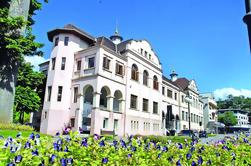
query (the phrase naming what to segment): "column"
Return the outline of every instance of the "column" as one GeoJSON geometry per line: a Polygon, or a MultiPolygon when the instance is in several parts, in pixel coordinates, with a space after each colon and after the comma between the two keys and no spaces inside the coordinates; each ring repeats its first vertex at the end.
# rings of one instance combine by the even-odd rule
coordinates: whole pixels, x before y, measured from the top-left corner
{"type": "Polygon", "coordinates": [[[96,134],[100,134],[100,128],[103,122],[103,119],[99,119],[97,112],[99,107],[100,97],[100,93],[96,92],[94,92],[93,99],[93,108],[91,114],[91,126],[90,133],[91,135],[96,134]]]}

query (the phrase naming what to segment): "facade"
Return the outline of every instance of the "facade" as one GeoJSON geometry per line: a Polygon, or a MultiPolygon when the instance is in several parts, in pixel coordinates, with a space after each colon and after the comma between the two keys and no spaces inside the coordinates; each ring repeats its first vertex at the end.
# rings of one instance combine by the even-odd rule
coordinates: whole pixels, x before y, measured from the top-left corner
{"type": "Polygon", "coordinates": [[[212,93],[203,93],[205,94],[200,94],[200,99],[203,103],[203,110],[204,122],[204,126],[207,131],[212,133],[216,133],[217,127],[218,126],[217,119],[217,104],[212,93]]]}
{"type": "Polygon", "coordinates": [[[247,111],[239,109],[221,109],[219,110],[218,111],[218,115],[223,113],[227,111],[231,111],[233,112],[235,117],[236,117],[238,122],[237,123],[235,126],[230,127],[230,131],[232,132],[239,131],[249,131],[251,128],[250,123],[249,125],[248,113],[247,111]]]}
{"type": "Polygon", "coordinates": [[[63,28],[59,28],[48,32],[48,38],[54,44],[49,61],[49,65],[45,63],[39,66],[48,72],[44,102],[41,120],[40,131],[43,133],[52,134],[62,131],[64,127],[71,126],[73,130],[83,130],[88,131],[92,134],[99,134],[103,132],[112,131],[121,136],[129,134],[154,135],[164,135],[166,129],[174,129],[177,131],[188,128],[188,105],[184,99],[187,95],[191,96],[191,129],[203,130],[203,114],[202,103],[199,99],[199,93],[195,81],[184,78],[178,78],[176,73],[171,73],[171,80],[163,75],[162,68],[160,61],[149,42],[145,40],[136,40],[132,39],[123,41],[117,30],[109,39],[105,37],[94,37],[72,25],[67,25],[63,28]]]}

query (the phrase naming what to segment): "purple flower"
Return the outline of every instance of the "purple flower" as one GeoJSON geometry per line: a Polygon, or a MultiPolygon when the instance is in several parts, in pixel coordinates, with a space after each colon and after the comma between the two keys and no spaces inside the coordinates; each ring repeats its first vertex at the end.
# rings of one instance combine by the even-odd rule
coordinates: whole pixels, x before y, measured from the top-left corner
{"type": "Polygon", "coordinates": [[[88,146],[87,139],[88,138],[83,138],[82,143],[81,141],[81,146],[83,146],[87,147],[88,146]]]}
{"type": "Polygon", "coordinates": [[[58,139],[57,142],[58,145],[61,145],[63,143],[62,139],[58,139]]]}
{"type": "Polygon", "coordinates": [[[201,149],[203,152],[205,150],[204,146],[202,146],[201,149]]]}
{"type": "Polygon", "coordinates": [[[38,134],[36,134],[36,138],[40,138],[40,135],[38,134]]]}
{"type": "Polygon", "coordinates": [[[158,144],[156,149],[159,150],[161,149],[161,146],[159,145],[158,144]]]}
{"type": "Polygon", "coordinates": [[[200,156],[199,155],[198,164],[201,165],[202,165],[203,161],[202,157],[200,156]]]}
{"type": "Polygon", "coordinates": [[[157,158],[159,159],[161,157],[161,153],[159,153],[157,158]]]}
{"type": "Polygon", "coordinates": [[[194,150],[195,152],[195,147],[191,147],[190,150],[191,154],[194,150]]]}
{"type": "Polygon", "coordinates": [[[17,147],[11,146],[10,151],[11,153],[15,153],[17,151],[17,147]]]}
{"type": "Polygon", "coordinates": [[[31,133],[29,137],[30,139],[34,140],[35,138],[35,137],[34,133],[31,133]]]}
{"type": "Polygon", "coordinates": [[[15,166],[15,164],[13,163],[8,163],[7,166],[15,166]]]}
{"type": "Polygon", "coordinates": [[[167,146],[163,146],[162,150],[163,152],[167,152],[168,151],[168,147],[167,146]]]}
{"type": "Polygon", "coordinates": [[[179,159],[176,163],[176,166],[182,166],[180,161],[179,159]]]}
{"type": "Polygon", "coordinates": [[[28,149],[31,148],[31,144],[28,140],[25,144],[24,148],[26,149],[27,147],[28,149]]]}
{"type": "Polygon", "coordinates": [[[22,157],[23,156],[19,155],[14,157],[16,158],[14,159],[15,161],[15,163],[20,163],[22,161],[22,157]]]}
{"type": "Polygon", "coordinates": [[[183,147],[181,143],[179,143],[178,146],[179,149],[183,149],[183,147]]]}
{"type": "Polygon", "coordinates": [[[52,154],[49,160],[50,163],[54,163],[55,159],[56,159],[56,155],[52,154]]]}
{"type": "Polygon", "coordinates": [[[66,145],[64,152],[69,152],[69,150],[67,146],[66,145]]]}
{"type": "Polygon", "coordinates": [[[8,140],[7,140],[10,144],[13,140],[12,137],[8,137],[8,140]]]}
{"type": "Polygon", "coordinates": [[[120,142],[122,147],[125,148],[127,147],[126,143],[124,143],[126,142],[121,139],[120,142]]]}
{"type": "Polygon", "coordinates": [[[94,134],[94,138],[95,140],[99,140],[100,138],[101,137],[97,134],[94,134]]]}
{"type": "Polygon", "coordinates": [[[99,145],[100,147],[104,147],[105,145],[105,143],[103,139],[102,141],[100,141],[99,145]]]}
{"type": "Polygon", "coordinates": [[[134,146],[132,146],[131,149],[131,151],[135,152],[136,151],[136,147],[134,146]]]}
{"type": "Polygon", "coordinates": [[[33,157],[34,156],[38,156],[39,154],[37,149],[33,151],[32,152],[33,157]]]}
{"type": "Polygon", "coordinates": [[[9,144],[7,141],[6,143],[5,143],[3,148],[7,148],[9,144]]]}
{"type": "Polygon", "coordinates": [[[130,154],[127,155],[128,158],[131,158],[132,156],[131,152],[130,154]]]}
{"type": "Polygon", "coordinates": [[[56,136],[59,136],[61,134],[58,132],[57,131],[56,136]]]}
{"type": "Polygon", "coordinates": [[[196,166],[196,162],[194,161],[192,161],[191,166],[196,166]]]}
{"type": "Polygon", "coordinates": [[[217,151],[216,156],[217,157],[221,156],[220,155],[217,151]]]}
{"type": "Polygon", "coordinates": [[[108,163],[108,158],[103,158],[102,161],[103,165],[104,164],[108,163]]]}
{"type": "Polygon", "coordinates": [[[61,158],[60,160],[61,166],[66,166],[67,164],[67,163],[65,158],[61,158]]]}
{"type": "Polygon", "coordinates": [[[69,165],[73,164],[73,159],[71,158],[67,158],[69,159],[66,159],[67,164],[69,165]]]}
{"type": "Polygon", "coordinates": [[[186,154],[187,161],[188,160],[190,160],[192,156],[189,152],[188,154],[186,154]]]}
{"type": "Polygon", "coordinates": [[[116,146],[118,142],[119,141],[113,140],[113,146],[116,146]]]}

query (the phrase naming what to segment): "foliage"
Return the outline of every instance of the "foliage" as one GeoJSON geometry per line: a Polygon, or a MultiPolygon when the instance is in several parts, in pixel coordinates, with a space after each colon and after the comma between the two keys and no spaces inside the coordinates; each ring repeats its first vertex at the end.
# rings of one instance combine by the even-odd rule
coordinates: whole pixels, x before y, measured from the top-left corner
{"type": "Polygon", "coordinates": [[[242,109],[251,111],[251,98],[246,98],[243,96],[234,97],[231,95],[230,94],[226,100],[221,100],[217,101],[217,105],[219,109],[242,109]]]}
{"type": "Polygon", "coordinates": [[[248,165],[251,161],[251,137],[248,135],[244,135],[226,138],[213,145],[205,144],[203,145],[196,142],[174,143],[169,143],[163,144],[151,142],[149,139],[145,140],[138,138],[137,139],[130,137],[126,141],[122,139],[111,142],[107,142],[103,138],[96,135],[93,137],[81,138],[76,134],[70,133],[70,135],[66,137],[59,136],[55,138],[45,137],[41,137],[32,133],[29,138],[25,138],[19,135],[16,139],[10,138],[6,140],[0,140],[0,165],[5,165],[9,163],[13,163],[23,165],[124,165],[204,165],[248,165]]]}
{"type": "Polygon", "coordinates": [[[15,124],[6,124],[0,123],[0,130],[12,130],[27,131],[33,131],[33,128],[29,126],[25,125],[15,124]]]}
{"type": "Polygon", "coordinates": [[[21,62],[18,72],[17,82],[15,98],[14,110],[14,114],[19,113],[19,123],[23,123],[24,121],[24,113],[28,114],[35,111],[38,111],[42,104],[41,99],[41,97],[43,93],[43,89],[45,77],[44,73],[33,71],[32,67],[29,63],[21,62]]]}
{"type": "Polygon", "coordinates": [[[235,117],[233,112],[231,111],[227,111],[222,114],[219,114],[218,119],[218,121],[224,124],[229,127],[229,126],[233,126],[237,124],[237,118],[235,117]]]}
{"type": "MultiPolygon", "coordinates": [[[[29,137],[31,133],[31,131],[17,130],[1,130],[0,128],[0,138],[1,136],[5,138],[11,137],[15,138],[17,134],[18,135],[20,132],[21,131],[23,132],[21,132],[23,137],[29,137]]],[[[41,134],[39,135],[46,137],[44,136],[48,136],[49,135],[41,134]]],[[[34,134],[38,134],[40,133],[34,132],[34,134]]]]}
{"type": "Polygon", "coordinates": [[[170,141],[174,142],[178,142],[182,143],[186,141],[184,140],[191,140],[191,138],[190,137],[180,136],[159,136],[151,135],[149,136],[135,135],[134,138],[141,137],[142,137],[143,140],[147,140],[148,139],[153,142],[159,142],[164,144],[169,142],[170,141]]]}

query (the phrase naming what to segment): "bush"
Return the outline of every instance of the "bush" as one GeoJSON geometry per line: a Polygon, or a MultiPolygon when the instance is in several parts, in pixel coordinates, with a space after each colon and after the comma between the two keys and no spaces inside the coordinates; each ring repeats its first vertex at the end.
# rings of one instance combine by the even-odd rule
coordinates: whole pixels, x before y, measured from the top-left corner
{"type": "Polygon", "coordinates": [[[27,131],[33,131],[35,130],[31,127],[26,125],[16,124],[11,123],[13,124],[6,124],[0,123],[0,130],[12,130],[27,131]]]}
{"type": "Polygon", "coordinates": [[[118,139],[111,142],[105,140],[105,136],[101,138],[93,136],[82,138],[76,134],[70,133],[70,136],[60,136],[55,138],[45,137],[40,137],[39,135],[31,134],[29,138],[20,137],[16,138],[9,138],[5,140],[0,139],[0,165],[14,164],[19,165],[52,165],[56,166],[61,165],[119,165],[123,166],[130,165],[188,165],[242,165],[240,166],[251,164],[251,150],[250,146],[251,138],[249,135],[244,135],[226,138],[213,145],[204,144],[204,145],[194,142],[161,144],[160,142],[154,143],[148,139],[145,141],[141,138],[134,139],[130,137],[126,140],[122,140],[118,139]]]}
{"type": "Polygon", "coordinates": [[[135,135],[134,138],[140,137],[144,140],[146,141],[148,139],[153,142],[159,142],[163,144],[165,144],[169,142],[167,141],[177,142],[181,143],[185,142],[185,139],[189,140],[188,141],[192,139],[188,137],[178,136],[157,136],[153,135],[145,136],[139,135],[135,135]]]}

